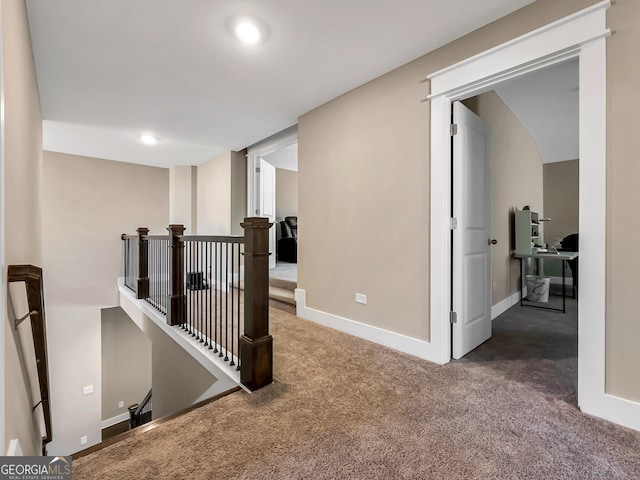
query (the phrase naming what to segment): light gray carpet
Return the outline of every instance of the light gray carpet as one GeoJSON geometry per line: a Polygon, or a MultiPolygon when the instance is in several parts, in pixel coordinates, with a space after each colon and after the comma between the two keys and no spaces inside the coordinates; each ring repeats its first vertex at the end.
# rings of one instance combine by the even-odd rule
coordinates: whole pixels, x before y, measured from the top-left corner
{"type": "Polygon", "coordinates": [[[290,282],[297,283],[297,264],[293,263],[281,262],[277,262],[276,268],[269,270],[269,274],[270,278],[284,280],[290,282]]]}
{"type": "Polygon", "coordinates": [[[153,430],[74,461],[74,479],[152,479],[156,478],[313,479],[414,479],[640,479],[640,434],[582,414],[565,396],[534,381],[522,381],[527,370],[537,371],[540,359],[533,356],[515,364],[517,373],[509,373],[508,355],[498,359],[502,366],[481,357],[438,366],[297,318],[285,312],[271,308],[276,383],[253,394],[237,393],[162,425],[153,430]]]}

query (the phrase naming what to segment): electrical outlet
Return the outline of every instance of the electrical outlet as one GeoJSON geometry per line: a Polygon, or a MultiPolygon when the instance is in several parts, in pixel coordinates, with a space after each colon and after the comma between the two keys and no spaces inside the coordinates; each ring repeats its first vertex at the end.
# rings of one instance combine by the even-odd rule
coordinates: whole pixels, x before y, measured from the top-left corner
{"type": "Polygon", "coordinates": [[[124,406],[124,401],[119,401],[118,406],[118,408],[123,408],[124,406]]]}
{"type": "Polygon", "coordinates": [[[88,437],[86,436],[82,436],[80,440],[80,445],[86,445],[88,442],[88,437]]]}
{"type": "Polygon", "coordinates": [[[93,385],[88,385],[83,387],[83,395],[87,395],[93,393],[93,385]]]}
{"type": "Polygon", "coordinates": [[[356,303],[365,304],[367,304],[367,295],[359,293],[356,293],[355,295],[355,299],[356,303]]]}

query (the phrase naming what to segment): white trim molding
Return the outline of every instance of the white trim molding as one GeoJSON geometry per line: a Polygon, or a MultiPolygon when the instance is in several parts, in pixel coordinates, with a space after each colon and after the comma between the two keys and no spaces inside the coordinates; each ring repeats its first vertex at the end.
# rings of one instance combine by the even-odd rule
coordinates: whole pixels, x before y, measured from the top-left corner
{"type": "Polygon", "coordinates": [[[306,291],[302,289],[295,289],[295,298],[297,306],[296,315],[301,318],[381,345],[437,363],[442,363],[437,356],[432,354],[432,347],[429,342],[386,330],[322,311],[311,308],[306,305],[306,291]]]}
{"type": "Polygon", "coordinates": [[[22,456],[24,455],[20,444],[19,439],[14,439],[10,440],[6,455],[9,456],[22,456]]]}
{"type": "Polygon", "coordinates": [[[126,412],[102,421],[101,422],[101,429],[104,429],[125,421],[127,421],[131,418],[128,412],[126,412]]]}
{"type": "Polygon", "coordinates": [[[431,335],[430,354],[446,362],[451,358],[451,330],[449,319],[451,288],[449,221],[451,194],[450,170],[451,146],[449,131],[452,102],[465,99],[488,90],[500,82],[575,58],[579,59],[580,70],[579,89],[580,172],[579,231],[581,237],[579,262],[580,274],[580,294],[578,302],[578,403],[583,412],[612,421],[631,428],[640,429],[640,404],[607,394],[605,388],[605,286],[606,202],[606,39],[611,33],[606,24],[606,13],[611,1],[605,0],[590,7],[428,76],[431,86],[431,189],[431,230],[430,315],[431,335]]]}
{"type": "MultiPolygon", "coordinates": [[[[505,312],[510,308],[520,302],[520,292],[518,291],[512,294],[508,297],[499,302],[491,307],[491,317],[492,321],[505,312]]],[[[527,290],[525,286],[521,294],[523,298],[527,296],[527,290]]]]}
{"type": "Polygon", "coordinates": [[[255,171],[260,164],[260,157],[274,153],[294,144],[298,143],[298,135],[297,128],[290,127],[290,128],[255,145],[248,148],[247,153],[247,217],[253,217],[258,215],[260,194],[259,189],[259,174],[255,171]]]}

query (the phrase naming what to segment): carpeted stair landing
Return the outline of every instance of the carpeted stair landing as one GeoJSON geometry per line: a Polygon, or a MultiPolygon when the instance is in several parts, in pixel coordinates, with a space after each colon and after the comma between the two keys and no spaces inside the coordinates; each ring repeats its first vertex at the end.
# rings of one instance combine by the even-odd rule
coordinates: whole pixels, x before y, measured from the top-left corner
{"type": "MultiPolygon", "coordinates": [[[[74,461],[74,480],[99,479],[415,479],[640,479],[640,434],[582,414],[573,404],[531,383],[518,381],[501,369],[486,361],[452,362],[442,367],[297,318],[281,310],[270,308],[273,339],[275,383],[252,394],[238,392],[129,439],[74,461]]],[[[529,357],[521,361],[537,363],[540,359],[529,357]]]]}
{"type": "Polygon", "coordinates": [[[296,305],[294,292],[297,287],[297,282],[278,278],[270,277],[269,282],[269,292],[270,304],[275,307],[289,312],[290,313],[295,313],[295,305],[296,305]]]}

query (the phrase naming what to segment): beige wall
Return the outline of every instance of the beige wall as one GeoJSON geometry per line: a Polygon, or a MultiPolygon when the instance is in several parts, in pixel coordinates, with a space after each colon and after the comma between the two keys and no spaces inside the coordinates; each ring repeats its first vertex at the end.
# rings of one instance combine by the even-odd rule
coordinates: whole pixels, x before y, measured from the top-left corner
{"type": "Polygon", "coordinates": [[[227,152],[199,166],[197,172],[197,182],[198,186],[197,197],[197,216],[198,234],[219,235],[225,235],[230,233],[231,191],[231,152],[227,152]]]}
{"type": "Polygon", "coordinates": [[[6,265],[24,263],[41,264],[40,191],[42,176],[42,122],[24,0],[2,0],[2,79],[4,94],[3,182],[1,188],[4,223],[4,236],[1,240],[4,256],[2,283],[2,304],[4,324],[2,328],[3,360],[4,375],[0,379],[4,390],[0,395],[3,401],[0,425],[0,454],[4,455],[10,439],[18,438],[24,453],[28,455],[40,454],[40,441],[35,436],[33,417],[25,399],[29,398],[28,383],[23,377],[20,365],[19,348],[13,329],[9,324],[12,312],[7,311],[6,290],[6,265]]]}
{"type": "Polygon", "coordinates": [[[640,3],[636,0],[616,0],[607,14],[609,28],[615,33],[607,40],[607,227],[606,269],[607,299],[606,311],[607,373],[606,377],[607,391],[612,394],[640,402],[640,380],[636,366],[640,364],[640,349],[637,342],[640,337],[640,304],[637,300],[638,285],[637,276],[640,269],[640,260],[629,253],[632,241],[640,236],[640,216],[637,212],[640,201],[640,190],[637,185],[640,174],[640,163],[636,160],[640,147],[640,108],[640,90],[640,63],[637,59],[640,42],[640,3]]]}
{"type": "Polygon", "coordinates": [[[543,164],[535,141],[524,127],[495,92],[491,91],[463,102],[490,125],[492,130],[491,143],[492,237],[499,242],[492,248],[492,305],[496,304],[518,291],[519,277],[519,263],[510,256],[513,249],[512,228],[514,220],[513,207],[520,209],[527,205],[541,214],[545,212],[543,192],[543,164]]]}
{"type": "Polygon", "coordinates": [[[247,168],[246,149],[239,152],[231,152],[231,172],[232,176],[231,181],[231,235],[244,235],[244,231],[240,225],[247,216],[247,168]]]}
{"type": "Polygon", "coordinates": [[[153,402],[152,417],[154,419],[171,414],[188,407],[199,401],[207,398],[231,387],[228,380],[224,379],[219,384],[217,379],[157,326],[151,321],[147,321],[145,332],[152,342],[152,374],[153,402]]]}
{"type": "Polygon", "coordinates": [[[52,410],[57,431],[49,450],[53,454],[67,454],[81,449],[80,436],[88,435],[89,446],[100,441],[101,403],[101,309],[118,305],[117,278],[122,275],[121,233],[133,233],[138,226],[149,226],[152,234],[164,234],[168,223],[169,201],[169,170],[51,152],[44,152],[43,218],[43,249],[50,363],[53,374],[51,380],[52,410]],[[81,389],[86,385],[94,385],[94,394],[83,395],[81,389]]]}
{"type": "Polygon", "coordinates": [[[556,246],[567,235],[579,232],[579,160],[550,163],[544,165],[544,215],[552,220],[544,224],[544,241],[551,246],[556,246]]]}
{"type": "MultiPolygon", "coordinates": [[[[420,339],[429,340],[429,114],[429,102],[421,102],[428,93],[428,84],[421,83],[428,74],[556,20],[596,2],[584,0],[568,2],[539,0],[533,4],[343,95],[299,118],[299,209],[300,229],[306,233],[299,241],[298,286],[307,292],[307,302],[310,307],[420,339]],[[354,292],[368,294],[368,305],[355,304],[354,292]]],[[[631,8],[625,4],[616,3],[613,8],[631,8]]]]}
{"type": "Polygon", "coordinates": [[[282,220],[287,216],[298,216],[298,172],[278,168],[276,171],[276,220],[282,220]]]}
{"type": "MultiPolygon", "coordinates": [[[[228,390],[236,386],[231,379],[207,359],[202,358],[200,349],[189,344],[184,347],[170,337],[168,333],[152,319],[147,316],[136,304],[129,295],[121,294],[120,307],[151,341],[152,345],[152,372],[153,406],[152,414],[154,419],[177,412],[198,402],[228,390]],[[193,357],[187,350],[191,351],[193,357]]],[[[209,358],[209,353],[204,355],[209,358]]]]}
{"type": "Polygon", "coordinates": [[[102,382],[102,420],[107,420],[120,415],[128,413],[128,406],[142,401],[150,389],[152,380],[151,361],[151,343],[144,333],[139,329],[120,307],[102,309],[101,322],[102,382]],[[120,401],[124,402],[123,408],[118,406],[120,401]]]}
{"type": "Polygon", "coordinates": [[[181,224],[185,226],[185,233],[189,235],[197,233],[197,167],[193,166],[175,166],[170,169],[169,180],[169,192],[170,197],[169,212],[169,220],[171,224],[181,224]]]}
{"type": "Polygon", "coordinates": [[[341,96],[299,118],[299,211],[300,229],[306,233],[298,243],[299,264],[298,285],[307,292],[307,302],[310,307],[423,340],[429,340],[429,102],[421,102],[428,93],[428,84],[421,83],[426,75],[567,15],[596,1],[557,2],[550,0],[540,0],[535,3],[341,96]],[[354,292],[368,294],[368,305],[355,304],[354,292]]]}
{"type": "Polygon", "coordinates": [[[171,414],[190,406],[199,401],[232,387],[231,383],[225,378],[219,381],[152,321],[146,317],[140,329],[121,307],[102,310],[102,371],[103,375],[102,410],[102,418],[107,419],[127,412],[128,405],[141,402],[151,387],[153,390],[153,405],[152,414],[154,419],[171,414]],[[125,407],[121,409],[117,407],[119,400],[125,400],[125,407]],[[108,347],[109,351],[105,352],[103,347],[108,347]]]}
{"type": "Polygon", "coordinates": [[[245,151],[241,152],[229,151],[199,166],[197,170],[197,214],[198,234],[207,235],[217,235],[242,234],[242,230],[239,224],[244,219],[246,212],[246,164],[245,151]]]}

